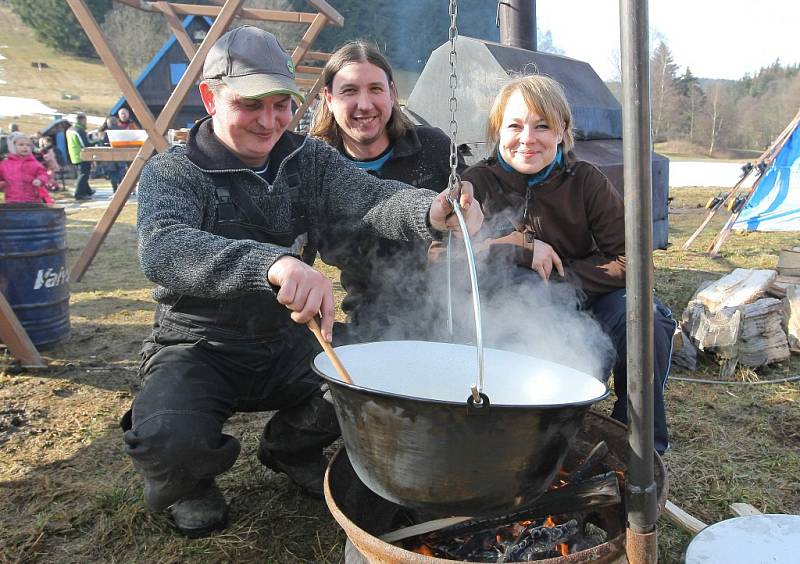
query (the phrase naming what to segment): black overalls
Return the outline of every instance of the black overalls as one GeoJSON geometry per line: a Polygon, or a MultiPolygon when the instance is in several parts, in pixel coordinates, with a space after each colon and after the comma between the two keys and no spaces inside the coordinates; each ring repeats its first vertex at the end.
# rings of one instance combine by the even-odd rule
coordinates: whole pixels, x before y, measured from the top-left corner
{"type": "MultiPolygon", "coordinates": [[[[145,384],[133,402],[132,411],[123,420],[125,449],[145,479],[145,501],[152,510],[161,510],[205,485],[233,466],[241,447],[236,437],[222,433],[223,423],[236,412],[278,410],[266,426],[260,446],[272,452],[290,454],[295,460],[314,459],[340,435],[332,405],[322,398],[321,381],[309,367],[319,349],[309,330],[291,321],[288,309],[276,301],[274,294],[261,291],[226,300],[182,296],[172,307],[158,306],[153,333],[144,343],[140,373],[145,384]]],[[[289,159],[285,164],[290,186],[286,193],[271,195],[277,207],[288,206],[291,228],[284,232],[267,231],[261,213],[245,191],[230,181],[237,174],[215,173],[218,215],[213,233],[231,239],[248,239],[285,246],[309,263],[314,261],[315,250],[298,248],[307,232],[305,205],[300,196],[299,178],[289,159]]]]}

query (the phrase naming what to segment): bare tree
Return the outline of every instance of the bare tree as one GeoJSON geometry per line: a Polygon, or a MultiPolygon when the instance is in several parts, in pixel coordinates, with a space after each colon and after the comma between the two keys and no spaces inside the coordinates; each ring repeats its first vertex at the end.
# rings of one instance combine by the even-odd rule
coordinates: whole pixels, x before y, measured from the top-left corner
{"type": "Polygon", "coordinates": [[[714,151],[716,146],[720,140],[725,126],[727,126],[728,116],[730,110],[724,87],[721,82],[715,81],[709,88],[707,92],[708,103],[706,104],[707,108],[709,141],[709,156],[713,156],[714,151]]]}
{"type": "Polygon", "coordinates": [[[130,76],[135,77],[140,73],[168,38],[170,33],[163,16],[157,12],[148,12],[128,7],[120,3],[114,3],[112,10],[107,13],[105,21],[101,26],[104,34],[111,46],[119,56],[122,64],[130,76]]]}

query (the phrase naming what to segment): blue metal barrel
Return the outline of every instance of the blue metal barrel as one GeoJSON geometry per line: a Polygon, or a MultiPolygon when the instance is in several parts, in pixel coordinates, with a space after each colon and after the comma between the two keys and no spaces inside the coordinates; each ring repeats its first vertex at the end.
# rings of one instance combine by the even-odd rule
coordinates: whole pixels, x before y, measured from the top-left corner
{"type": "Polygon", "coordinates": [[[66,221],[63,207],[31,203],[0,204],[0,290],[11,306],[33,343],[39,348],[67,341],[70,333],[69,306],[69,273],[65,263],[66,241],[66,221]]]}

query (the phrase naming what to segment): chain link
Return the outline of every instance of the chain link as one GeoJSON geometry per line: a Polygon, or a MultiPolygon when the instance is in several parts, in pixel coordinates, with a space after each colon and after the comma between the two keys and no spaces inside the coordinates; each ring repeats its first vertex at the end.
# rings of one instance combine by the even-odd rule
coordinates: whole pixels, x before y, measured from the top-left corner
{"type": "Polygon", "coordinates": [[[458,126],[456,115],[458,108],[456,93],[458,82],[456,71],[457,60],[456,41],[458,36],[457,19],[458,8],[457,0],[449,0],[449,7],[450,25],[448,34],[450,45],[449,61],[450,65],[450,74],[449,78],[450,92],[449,107],[451,116],[450,123],[450,154],[449,158],[450,172],[448,187],[450,192],[449,196],[451,200],[458,201],[460,189],[460,178],[457,172],[458,161],[457,142],[458,126]]]}

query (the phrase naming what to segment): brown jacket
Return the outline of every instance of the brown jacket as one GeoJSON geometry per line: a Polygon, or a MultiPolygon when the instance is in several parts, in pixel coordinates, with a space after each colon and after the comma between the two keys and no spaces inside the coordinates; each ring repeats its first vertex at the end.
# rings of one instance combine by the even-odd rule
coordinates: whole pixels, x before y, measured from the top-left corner
{"type": "Polygon", "coordinates": [[[550,244],[562,260],[570,278],[577,277],[577,283],[589,294],[604,294],[625,286],[625,254],[624,211],[621,197],[603,173],[590,163],[578,160],[570,152],[565,158],[565,166],[556,168],[545,181],[529,189],[526,176],[516,172],[504,170],[494,158],[479,162],[461,176],[474,184],[476,197],[481,202],[485,217],[482,233],[491,242],[512,235],[503,240],[511,244],[491,244],[490,255],[504,255],[517,264],[531,267],[532,251],[523,247],[522,231],[532,231],[536,239],[550,244]],[[526,197],[528,210],[525,218],[526,197]]]}

